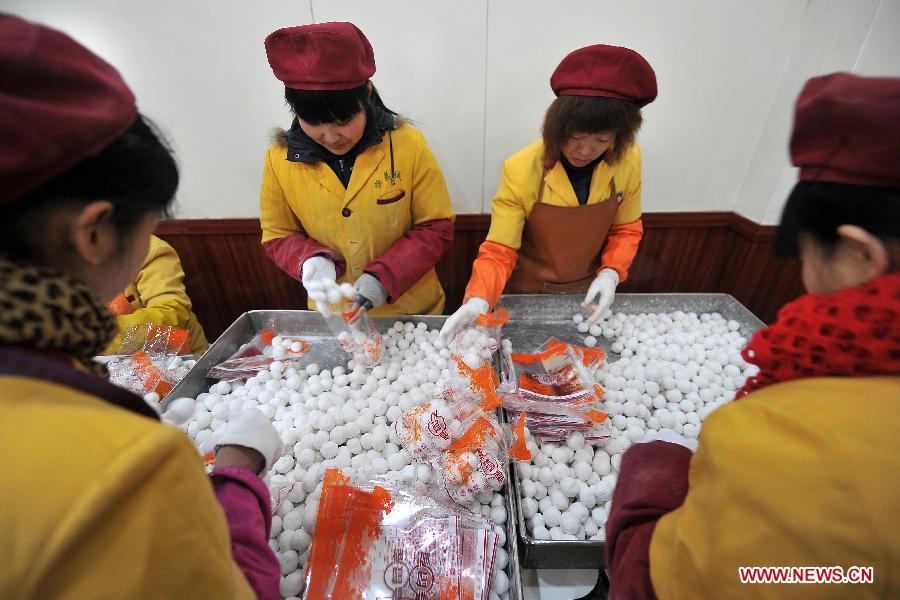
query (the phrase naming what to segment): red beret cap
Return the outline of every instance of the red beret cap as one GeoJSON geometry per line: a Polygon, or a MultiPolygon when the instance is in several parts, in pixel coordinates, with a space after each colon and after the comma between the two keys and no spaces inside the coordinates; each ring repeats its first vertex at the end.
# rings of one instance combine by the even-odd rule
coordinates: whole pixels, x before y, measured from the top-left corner
{"type": "Polygon", "coordinates": [[[99,152],[121,135],[133,122],[137,115],[135,98],[115,68],[63,33],[7,14],[0,14],[0,137],[3,141],[0,151],[0,205],[6,204],[60,175],[84,159],[99,152]]]}
{"type": "Polygon", "coordinates": [[[792,163],[800,168],[800,180],[862,185],[900,187],[900,78],[861,77],[843,72],[809,79],[796,102],[795,120],[790,146],[792,163]]]}
{"type": "Polygon", "coordinates": [[[551,76],[551,87],[556,95],[595,96],[629,100],[642,107],[653,101],[657,95],[657,86],[655,74],[649,63],[638,53],[628,48],[598,44],[575,50],[565,57],[551,76]]]}
{"type": "Polygon", "coordinates": [[[265,46],[269,63],[275,76],[289,88],[309,90],[343,90],[359,87],[371,78],[376,69],[373,49],[365,35],[354,25],[348,22],[330,22],[278,29],[266,37],[265,46]]]}

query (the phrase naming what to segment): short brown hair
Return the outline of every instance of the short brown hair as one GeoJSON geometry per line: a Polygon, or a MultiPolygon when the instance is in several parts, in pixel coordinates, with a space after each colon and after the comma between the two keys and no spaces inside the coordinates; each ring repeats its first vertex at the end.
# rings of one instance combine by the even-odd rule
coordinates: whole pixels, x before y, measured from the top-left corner
{"type": "Polygon", "coordinates": [[[613,145],[607,152],[605,160],[611,164],[615,164],[631,146],[642,123],[641,110],[631,101],[604,97],[563,95],[555,99],[547,110],[542,129],[544,148],[544,166],[549,169],[560,159],[562,146],[575,133],[589,133],[612,132],[616,135],[613,145]]]}

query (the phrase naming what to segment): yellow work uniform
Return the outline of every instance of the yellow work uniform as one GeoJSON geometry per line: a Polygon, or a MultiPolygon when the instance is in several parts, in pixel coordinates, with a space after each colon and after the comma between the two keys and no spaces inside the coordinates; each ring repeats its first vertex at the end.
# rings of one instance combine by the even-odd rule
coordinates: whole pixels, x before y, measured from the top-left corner
{"type": "Polygon", "coordinates": [[[67,387],[31,378],[0,375],[0,458],[3,464],[0,529],[0,598],[10,599],[214,598],[218,599],[255,598],[255,594],[232,556],[229,528],[198,453],[182,431],[118,407],[92,395],[67,387]]]}
{"type": "Polygon", "coordinates": [[[897,441],[900,434],[900,377],[894,376],[806,378],[768,386],[717,410],[704,422],[700,446],[690,463],[689,489],[683,505],[659,519],[651,538],[649,562],[653,588],[660,600],[711,598],[897,598],[900,591],[900,454],[897,441]],[[874,567],[874,584],[741,584],[739,566],[809,566],[832,567],[874,567]]]}
{"type": "MultiPolygon", "coordinates": [[[[361,276],[367,264],[387,251],[415,225],[440,219],[453,219],[454,215],[443,175],[422,134],[407,123],[384,135],[381,142],[364,150],[355,160],[351,178],[346,189],[329,166],[323,162],[306,163],[286,161],[286,147],[277,144],[270,147],[266,155],[260,201],[263,244],[300,232],[340,254],[346,262],[346,271],[337,281],[353,283],[361,276]],[[391,177],[391,143],[394,157],[394,177],[391,177]]],[[[443,311],[445,295],[435,271],[432,267],[424,276],[401,296],[370,311],[371,316],[414,314],[438,314],[443,311]]],[[[314,302],[310,299],[309,307],[314,309],[314,302]]]]}
{"type": "Polygon", "coordinates": [[[113,354],[119,351],[124,333],[132,326],[141,324],[150,323],[181,328],[189,331],[189,346],[191,354],[203,354],[209,346],[202,327],[192,309],[191,301],[187,294],[183,281],[184,273],[178,255],[170,245],[156,236],[151,236],[149,252],[135,280],[129,285],[124,294],[134,309],[130,314],[118,315],[119,333],[107,349],[107,353],[113,354]]]}
{"type": "MultiPolygon", "coordinates": [[[[543,166],[544,144],[539,140],[519,151],[504,162],[502,180],[492,203],[491,225],[486,240],[517,250],[521,247],[523,227],[537,200],[543,166]]],[[[596,166],[592,176],[587,204],[595,204],[609,198],[610,182],[614,176],[619,204],[612,226],[631,223],[641,218],[641,150],[635,142],[614,166],[602,160],[596,166]]],[[[545,187],[542,202],[551,205],[576,208],[580,203],[560,160],[544,176],[545,187]]]]}

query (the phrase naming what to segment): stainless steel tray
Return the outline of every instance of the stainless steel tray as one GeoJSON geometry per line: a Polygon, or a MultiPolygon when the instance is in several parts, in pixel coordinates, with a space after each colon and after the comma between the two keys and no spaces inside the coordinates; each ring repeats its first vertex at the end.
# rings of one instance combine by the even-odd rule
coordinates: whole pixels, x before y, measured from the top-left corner
{"type": "MultiPolygon", "coordinates": [[[[510,320],[503,328],[503,337],[511,341],[516,352],[532,352],[552,336],[567,342],[582,344],[585,334],[577,332],[571,317],[579,310],[579,304],[583,297],[576,295],[504,295],[499,303],[510,312],[510,320]]],[[[512,469],[512,482],[517,525],[520,533],[519,548],[522,567],[541,569],[598,569],[605,567],[605,543],[596,541],[556,541],[535,539],[528,533],[521,507],[518,469],[512,469]]],[[[729,294],[617,294],[611,310],[629,314],[671,312],[677,311],[703,313],[717,312],[727,319],[739,322],[741,335],[748,338],[765,324],[729,294]]],[[[619,356],[611,352],[609,340],[600,337],[597,342],[608,354],[610,362],[614,362],[619,356]]]]}
{"type": "MultiPolygon", "coordinates": [[[[194,397],[206,391],[216,381],[205,376],[209,369],[225,360],[272,322],[276,325],[280,333],[316,338],[316,342],[308,354],[304,356],[304,363],[316,362],[324,369],[341,365],[345,367],[349,357],[340,347],[321,315],[313,311],[293,310],[257,310],[246,312],[236,319],[210,347],[194,367],[170,393],[166,399],[171,399],[185,396],[194,397]]],[[[509,594],[510,600],[524,600],[520,561],[517,545],[518,536],[517,505],[514,500],[513,481],[513,470],[507,464],[507,481],[504,492],[507,512],[507,543],[505,548],[509,556],[507,571],[510,583],[509,594]]],[[[446,316],[415,315],[373,319],[379,330],[384,331],[398,320],[416,323],[423,322],[431,329],[438,329],[445,323],[446,316]]]]}

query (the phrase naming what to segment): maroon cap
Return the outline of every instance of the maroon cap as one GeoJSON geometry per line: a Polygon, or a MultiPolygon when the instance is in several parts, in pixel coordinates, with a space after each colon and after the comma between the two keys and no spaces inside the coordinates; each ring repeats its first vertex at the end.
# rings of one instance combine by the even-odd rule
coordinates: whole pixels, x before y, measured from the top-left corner
{"type": "Polygon", "coordinates": [[[101,151],[123,133],[137,117],[135,98],[115,68],[63,33],[7,14],[0,14],[0,137],[3,141],[0,151],[0,205],[6,204],[58,176],[84,159],[101,151]]]}
{"type": "Polygon", "coordinates": [[[556,95],[595,96],[629,100],[642,107],[653,101],[657,95],[657,86],[655,73],[649,63],[638,53],[628,48],[599,44],[575,50],[565,57],[551,76],[551,87],[556,95]]]}
{"type": "Polygon", "coordinates": [[[849,184],[900,187],[900,78],[863,77],[845,73],[837,73],[809,79],[796,102],[795,118],[790,148],[793,165],[800,168],[800,180],[849,184]]]}
{"type": "Polygon", "coordinates": [[[266,37],[265,46],[269,63],[275,76],[289,88],[309,90],[342,90],[356,88],[367,82],[376,71],[373,49],[365,35],[354,25],[348,22],[329,22],[278,29],[266,37]]]}

